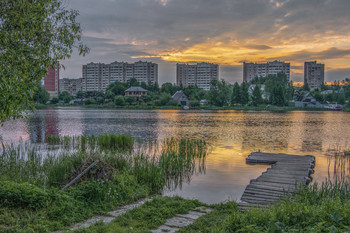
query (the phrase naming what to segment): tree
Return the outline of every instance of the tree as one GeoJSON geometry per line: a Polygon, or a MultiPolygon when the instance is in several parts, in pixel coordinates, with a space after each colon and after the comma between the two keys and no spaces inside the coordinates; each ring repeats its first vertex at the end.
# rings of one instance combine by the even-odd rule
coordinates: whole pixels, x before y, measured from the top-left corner
{"type": "Polygon", "coordinates": [[[231,103],[232,105],[237,104],[241,102],[241,90],[239,85],[236,81],[233,86],[233,90],[232,94],[231,103]]]}
{"type": "Polygon", "coordinates": [[[274,105],[280,106],[284,106],[286,104],[285,89],[280,85],[276,86],[274,86],[272,92],[270,94],[270,103],[274,105]]]}
{"type": "Polygon", "coordinates": [[[63,91],[65,92],[59,93],[59,98],[58,96],[59,100],[65,101],[63,102],[65,103],[69,103],[73,98],[67,91],[63,91]]]}
{"type": "Polygon", "coordinates": [[[252,105],[254,106],[258,106],[258,105],[263,103],[262,94],[259,86],[257,85],[256,85],[253,91],[252,96],[252,105]]]}
{"type": "Polygon", "coordinates": [[[50,102],[53,104],[57,104],[59,101],[60,100],[56,97],[52,98],[52,100],[50,102]]]}
{"type": "Polygon", "coordinates": [[[46,90],[40,83],[39,81],[36,86],[36,90],[34,94],[33,100],[36,102],[43,104],[47,104],[45,103],[50,99],[50,95],[49,94],[46,90]]]}
{"type": "Polygon", "coordinates": [[[129,87],[134,86],[139,86],[140,84],[137,80],[136,78],[131,78],[128,83],[129,83],[129,87]]]}
{"type": "Polygon", "coordinates": [[[36,83],[40,81],[47,73],[46,67],[52,67],[56,65],[58,61],[70,57],[74,47],[78,47],[81,55],[88,52],[88,48],[81,44],[76,45],[75,42],[79,42],[81,38],[81,31],[80,24],[75,21],[79,13],[74,10],[66,10],[61,0],[39,0],[33,1],[11,0],[1,0],[0,5],[0,90],[1,95],[0,102],[0,122],[12,118],[21,117],[24,110],[29,109],[34,109],[34,102],[33,97],[36,83]]]}
{"type": "Polygon", "coordinates": [[[249,94],[248,90],[249,88],[249,84],[245,82],[244,81],[241,85],[240,92],[241,93],[240,98],[240,103],[243,105],[248,104],[249,100],[249,94]]]}
{"type": "Polygon", "coordinates": [[[223,79],[221,82],[216,80],[212,80],[214,81],[211,81],[211,88],[209,92],[209,101],[212,105],[219,106],[221,107],[225,105],[229,105],[231,103],[231,99],[232,91],[230,86],[226,84],[226,83],[223,79]]]}
{"type": "Polygon", "coordinates": [[[125,93],[125,91],[128,87],[128,85],[129,84],[116,81],[116,82],[111,83],[107,88],[106,91],[106,97],[112,99],[115,97],[113,96],[124,95],[125,93]]]}
{"type": "Polygon", "coordinates": [[[114,100],[115,105],[120,106],[124,106],[125,104],[125,100],[123,96],[116,96],[114,100]]]}
{"type": "Polygon", "coordinates": [[[86,93],[81,91],[78,91],[76,95],[76,97],[82,99],[80,98],[85,98],[86,97],[86,93]]]}

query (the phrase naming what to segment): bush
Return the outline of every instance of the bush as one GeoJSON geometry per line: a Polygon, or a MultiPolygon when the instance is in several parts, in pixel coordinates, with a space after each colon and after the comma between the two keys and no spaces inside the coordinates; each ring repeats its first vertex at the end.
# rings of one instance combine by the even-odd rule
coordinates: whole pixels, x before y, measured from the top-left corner
{"type": "Polygon", "coordinates": [[[3,207],[18,208],[22,208],[39,209],[44,207],[46,203],[47,196],[45,192],[41,189],[35,186],[28,183],[23,183],[21,184],[8,181],[0,181],[0,205],[3,207]]]}
{"type": "Polygon", "coordinates": [[[96,103],[95,99],[91,98],[89,98],[85,100],[85,105],[87,105],[96,104],[96,103]]]}
{"type": "Polygon", "coordinates": [[[120,106],[124,106],[125,104],[125,100],[123,96],[116,96],[114,99],[114,101],[115,105],[120,106]]]}

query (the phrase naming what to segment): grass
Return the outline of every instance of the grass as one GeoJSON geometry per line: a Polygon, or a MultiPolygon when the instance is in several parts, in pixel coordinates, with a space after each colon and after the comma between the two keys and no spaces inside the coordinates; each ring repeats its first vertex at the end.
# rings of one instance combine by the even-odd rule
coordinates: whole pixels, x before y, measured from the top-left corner
{"type": "Polygon", "coordinates": [[[134,149],[134,140],[128,136],[120,135],[102,135],[97,137],[92,136],[64,137],[51,136],[46,142],[59,147],[58,153],[49,152],[45,155],[41,148],[26,146],[2,145],[0,152],[0,214],[5,217],[0,219],[0,231],[18,231],[30,229],[36,232],[45,232],[63,228],[97,214],[101,214],[117,207],[134,201],[140,198],[159,193],[166,187],[176,187],[184,181],[188,181],[189,177],[196,171],[197,159],[205,159],[207,146],[203,141],[171,138],[155,145],[146,145],[146,147],[161,147],[155,150],[160,153],[143,154],[134,149]],[[71,186],[64,190],[60,189],[80,174],[93,163],[97,163],[92,168],[71,186]],[[75,147],[80,151],[70,150],[75,147]]]}
{"type": "Polygon", "coordinates": [[[165,223],[166,219],[172,218],[178,214],[184,214],[196,207],[206,205],[195,200],[186,200],[179,197],[156,197],[151,201],[147,202],[143,205],[132,210],[123,215],[117,217],[114,221],[109,224],[98,223],[88,228],[76,231],[77,232],[136,232],[150,232],[151,229],[156,229],[165,223]]]}
{"type": "Polygon", "coordinates": [[[238,210],[237,205],[232,202],[220,205],[216,205],[214,211],[202,217],[192,225],[180,230],[180,232],[345,232],[350,230],[350,185],[342,182],[338,183],[323,183],[320,187],[316,184],[301,190],[296,194],[294,199],[284,199],[270,208],[254,208],[243,212],[238,210]]]}

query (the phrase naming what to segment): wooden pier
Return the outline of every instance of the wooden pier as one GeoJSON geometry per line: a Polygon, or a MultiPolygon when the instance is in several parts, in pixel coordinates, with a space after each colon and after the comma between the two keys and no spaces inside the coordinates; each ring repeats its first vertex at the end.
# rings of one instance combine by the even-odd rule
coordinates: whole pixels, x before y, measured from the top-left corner
{"type": "Polygon", "coordinates": [[[295,189],[301,186],[305,186],[311,182],[310,174],[312,174],[315,163],[315,157],[311,155],[305,155],[305,156],[276,153],[270,153],[254,152],[249,155],[246,160],[246,164],[271,164],[271,168],[268,168],[267,171],[262,173],[262,175],[255,179],[251,180],[249,185],[246,188],[241,198],[241,201],[238,206],[243,210],[250,207],[258,207],[256,206],[264,207],[273,203],[281,197],[287,195],[293,196],[295,189]]]}

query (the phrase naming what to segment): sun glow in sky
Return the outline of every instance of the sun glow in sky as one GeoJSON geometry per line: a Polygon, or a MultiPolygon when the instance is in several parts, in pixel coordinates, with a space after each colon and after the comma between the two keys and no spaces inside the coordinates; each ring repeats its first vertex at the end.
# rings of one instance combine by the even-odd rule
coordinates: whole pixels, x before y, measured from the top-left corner
{"type": "Polygon", "coordinates": [[[350,1],[346,0],[227,0],[211,1],[199,0],[101,0],[98,4],[91,0],[76,0],[70,2],[69,6],[80,11],[79,20],[83,29],[83,40],[91,49],[90,54],[83,58],[75,55],[69,60],[62,62],[68,68],[62,73],[63,77],[81,77],[81,66],[89,62],[103,62],[124,61],[133,62],[139,60],[153,61],[159,64],[159,75],[160,83],[167,82],[175,82],[175,63],[180,62],[211,62],[220,64],[220,77],[230,82],[242,82],[242,61],[257,62],[279,60],[291,63],[291,76],[293,81],[302,81],[304,61],[316,60],[326,65],[326,81],[340,80],[350,76],[350,1]]]}

